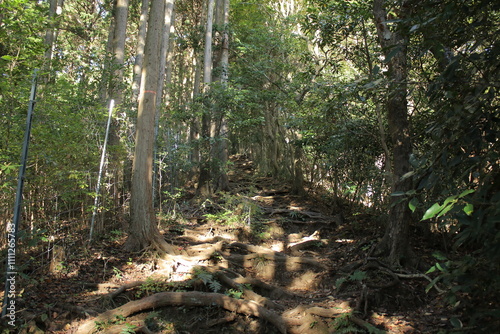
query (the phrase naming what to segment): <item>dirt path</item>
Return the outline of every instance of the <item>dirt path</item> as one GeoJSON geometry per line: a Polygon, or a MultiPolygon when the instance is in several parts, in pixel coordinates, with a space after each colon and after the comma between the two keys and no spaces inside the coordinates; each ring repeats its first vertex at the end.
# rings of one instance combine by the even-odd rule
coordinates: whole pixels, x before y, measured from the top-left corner
{"type": "Polygon", "coordinates": [[[323,202],[312,197],[302,198],[290,194],[288,185],[277,179],[257,176],[251,161],[242,156],[234,156],[230,177],[231,191],[200,203],[185,203],[178,206],[180,220],[170,223],[164,231],[165,237],[179,249],[175,271],[164,265],[167,259],[148,254],[128,254],[119,250],[124,237],[117,232],[100,241],[100,246],[66,256],[64,269],[43,277],[40,281],[32,282],[25,298],[26,333],[88,333],[98,330],[108,333],[140,332],[153,333],[331,333],[337,331],[349,332],[430,333],[446,328],[448,319],[439,313],[434,305],[440,301],[435,291],[425,294],[426,280],[411,273],[394,272],[377,260],[367,257],[382,228],[367,214],[334,212],[323,202]]]}

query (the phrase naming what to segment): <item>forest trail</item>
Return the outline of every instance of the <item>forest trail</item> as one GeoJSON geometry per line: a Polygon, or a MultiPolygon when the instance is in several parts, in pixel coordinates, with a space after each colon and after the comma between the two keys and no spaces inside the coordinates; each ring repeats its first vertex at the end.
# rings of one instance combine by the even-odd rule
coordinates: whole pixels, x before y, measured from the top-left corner
{"type": "Polygon", "coordinates": [[[65,255],[59,266],[37,280],[31,279],[23,300],[27,310],[24,315],[28,325],[24,333],[87,333],[97,330],[107,333],[143,332],[149,333],[332,333],[336,331],[375,333],[432,333],[445,327],[445,321],[434,306],[437,301],[436,292],[424,293],[427,280],[393,272],[377,260],[366,257],[383,230],[370,215],[356,212],[332,212],[327,203],[310,195],[302,197],[291,194],[289,186],[278,179],[257,175],[253,163],[244,156],[232,156],[232,167],[229,174],[231,191],[196,204],[194,200],[179,201],[175,207],[181,219],[162,223],[165,238],[177,247],[186,260],[179,260],[175,272],[163,267],[164,260],[150,253],[140,254],[124,253],[121,249],[125,236],[116,231],[111,231],[88,249],[70,249],[70,243],[65,243],[65,255]]]}

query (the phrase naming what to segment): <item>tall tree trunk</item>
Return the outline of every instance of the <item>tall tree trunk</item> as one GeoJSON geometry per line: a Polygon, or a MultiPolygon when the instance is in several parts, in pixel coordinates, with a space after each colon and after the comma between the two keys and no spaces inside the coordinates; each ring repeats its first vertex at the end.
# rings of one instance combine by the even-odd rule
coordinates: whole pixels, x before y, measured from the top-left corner
{"type": "Polygon", "coordinates": [[[172,16],[174,4],[174,0],[165,0],[165,14],[161,48],[160,51],[160,59],[157,91],[156,98],[155,124],[154,141],[154,163],[153,186],[153,201],[160,186],[156,187],[156,182],[158,173],[157,154],[157,143],[161,105],[165,83],[165,74],[167,55],[170,44],[170,30],[172,23],[172,16]]]}
{"type": "MultiPolygon", "coordinates": [[[[110,81],[109,92],[108,94],[110,98],[115,100],[115,110],[120,111],[123,98],[123,79],[124,73],[123,69],[125,57],[125,51],[126,33],[128,13],[129,0],[117,0],[115,8],[114,17],[113,50],[113,65],[114,71],[112,80],[110,81]]],[[[121,195],[120,191],[123,180],[123,157],[121,153],[120,124],[115,115],[113,115],[110,130],[109,144],[110,146],[110,171],[113,177],[112,186],[113,206],[112,217],[116,216],[116,211],[120,206],[121,195]]]]}
{"type": "MultiPolygon", "coordinates": [[[[384,51],[388,68],[388,74],[390,81],[386,107],[390,138],[392,142],[392,192],[408,192],[412,186],[411,178],[402,178],[411,168],[409,160],[412,149],[408,117],[407,98],[407,45],[408,41],[404,31],[399,30],[391,31],[387,24],[388,16],[385,8],[386,0],[374,0],[373,10],[379,41],[384,51]]],[[[409,243],[409,224],[411,216],[407,201],[400,201],[401,197],[392,196],[390,205],[389,218],[384,237],[378,246],[379,254],[389,254],[389,261],[393,264],[409,264],[412,260],[412,252],[409,243]]],[[[398,1],[401,19],[406,15],[405,1],[398,1]]]]}
{"type": "Polygon", "coordinates": [[[149,0],[142,0],[140,17],[139,28],[137,39],[137,44],[133,71],[132,94],[134,104],[138,99],[140,86],[141,77],[144,55],[144,51],[146,35],[148,16],[149,0]]]}
{"type": "MultiPolygon", "coordinates": [[[[46,32],[45,41],[46,50],[44,55],[46,63],[45,66],[45,71],[50,72],[51,64],[53,57],[54,46],[56,39],[58,31],[55,23],[56,15],[61,15],[64,0],[50,0],[49,5],[49,26],[46,32]]],[[[50,74],[43,78],[43,80],[46,84],[50,79],[50,74]]]]}
{"type": "MultiPolygon", "coordinates": [[[[199,121],[195,115],[193,115],[190,121],[189,140],[191,147],[192,147],[189,158],[192,165],[193,166],[191,170],[189,178],[193,180],[197,172],[199,175],[200,149],[200,145],[199,141],[200,131],[199,121]]],[[[193,54],[194,77],[193,90],[193,101],[194,103],[199,96],[200,92],[201,73],[202,71],[200,58],[202,57],[194,49],[193,54]]]]}
{"type": "Polygon", "coordinates": [[[134,153],[131,192],[131,220],[128,238],[124,247],[129,250],[139,250],[150,246],[173,254],[173,247],[166,243],[158,229],[152,200],[153,189],[152,185],[154,133],[156,104],[156,97],[158,86],[161,40],[164,23],[165,0],[152,0],[145,47],[144,65],[142,72],[137,121],[135,155],[134,153]]]}
{"type": "MultiPolygon", "coordinates": [[[[210,167],[210,127],[211,123],[210,106],[207,104],[203,113],[201,129],[202,143],[201,158],[200,171],[197,190],[197,195],[203,197],[208,197],[212,193],[210,185],[211,176],[210,167]]],[[[203,82],[204,80],[204,93],[208,92],[212,74],[212,35],[213,23],[214,5],[214,0],[208,0],[207,15],[207,20],[205,36],[204,72],[203,82]]]]}
{"type": "Polygon", "coordinates": [[[291,192],[296,195],[302,196],[305,195],[304,182],[304,178],[302,165],[303,155],[302,143],[300,141],[302,136],[299,134],[294,134],[295,138],[294,142],[291,146],[292,154],[292,178],[293,176],[292,183],[291,192]]]}
{"type": "Polygon", "coordinates": [[[112,39],[113,53],[113,76],[109,88],[109,94],[110,98],[115,100],[115,105],[118,106],[121,104],[123,97],[123,68],[125,56],[125,49],[126,33],[128,12],[129,0],[116,0],[114,15],[114,30],[112,39]]]}
{"type": "MultiPolygon", "coordinates": [[[[219,110],[218,125],[219,129],[218,132],[218,139],[216,143],[216,159],[218,163],[217,174],[215,177],[215,189],[219,191],[225,191],[229,190],[229,182],[226,169],[228,158],[228,130],[227,119],[223,110],[219,110]]],[[[219,79],[224,89],[226,89],[229,76],[229,33],[228,29],[229,21],[229,0],[218,0],[222,5],[222,25],[224,28],[222,36],[221,54],[220,61],[221,74],[219,79]]]]}

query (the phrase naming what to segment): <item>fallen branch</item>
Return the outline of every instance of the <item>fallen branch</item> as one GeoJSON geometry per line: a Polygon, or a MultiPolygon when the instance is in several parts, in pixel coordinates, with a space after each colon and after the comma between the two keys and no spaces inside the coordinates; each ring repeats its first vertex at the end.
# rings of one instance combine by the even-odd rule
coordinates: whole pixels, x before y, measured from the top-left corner
{"type": "Polygon", "coordinates": [[[115,290],[111,292],[104,296],[113,299],[117,296],[125,291],[141,285],[145,283],[145,281],[136,281],[128,283],[127,283],[119,287],[115,290]]]}
{"type": "Polygon", "coordinates": [[[253,316],[260,317],[272,324],[278,329],[280,333],[286,333],[286,326],[284,320],[276,313],[260,306],[252,301],[242,300],[238,300],[219,293],[207,293],[194,291],[192,292],[163,292],[151,295],[142,299],[130,302],[119,307],[105,312],[96,318],[88,320],[79,327],[75,334],[91,334],[95,329],[97,324],[107,323],[113,321],[118,317],[127,317],[135,313],[154,308],[177,305],[194,306],[210,306],[217,305],[229,311],[253,316]]]}

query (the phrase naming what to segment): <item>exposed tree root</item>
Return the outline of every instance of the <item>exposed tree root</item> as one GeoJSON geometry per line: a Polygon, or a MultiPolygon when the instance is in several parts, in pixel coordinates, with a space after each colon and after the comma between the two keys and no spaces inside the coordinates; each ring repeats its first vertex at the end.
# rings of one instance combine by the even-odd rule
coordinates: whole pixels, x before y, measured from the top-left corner
{"type": "Polygon", "coordinates": [[[229,315],[222,318],[214,319],[210,321],[208,321],[204,327],[207,328],[213,327],[219,325],[234,321],[236,318],[236,314],[233,313],[229,315]]]}
{"type": "Polygon", "coordinates": [[[241,276],[233,279],[235,283],[242,284],[249,284],[262,290],[265,290],[269,296],[273,299],[279,299],[285,297],[299,297],[292,293],[278,287],[266,283],[256,278],[244,277],[241,276]]]}
{"type": "Polygon", "coordinates": [[[192,306],[210,306],[217,305],[229,311],[259,317],[272,324],[278,329],[280,333],[286,333],[286,326],[284,320],[277,314],[251,301],[243,300],[238,300],[219,293],[207,293],[194,291],[192,292],[163,292],[155,294],[136,301],[132,301],[117,308],[105,312],[96,318],[88,320],[80,326],[76,332],[78,334],[91,334],[96,328],[96,324],[105,324],[114,321],[118,317],[127,317],[135,313],[154,308],[177,305],[192,306]]]}
{"type": "Polygon", "coordinates": [[[105,297],[109,297],[109,298],[113,299],[120,294],[126,291],[127,290],[134,288],[141,285],[145,283],[145,281],[136,281],[128,283],[127,283],[119,287],[115,290],[107,294],[105,297]]]}
{"type": "Polygon", "coordinates": [[[126,323],[128,324],[113,325],[107,328],[106,327],[105,333],[108,334],[115,334],[130,333],[130,329],[136,332],[137,333],[154,334],[146,325],[144,321],[130,321],[126,323]]]}
{"type": "Polygon", "coordinates": [[[365,329],[370,332],[373,328],[373,326],[367,322],[355,316],[351,313],[353,309],[347,308],[337,308],[308,307],[301,305],[293,309],[284,312],[282,316],[289,327],[291,333],[306,333],[313,323],[317,323],[318,319],[312,316],[317,316],[323,318],[335,318],[342,314],[350,313],[349,316],[349,320],[355,324],[365,329]],[[293,326],[298,326],[298,328],[293,328],[293,326]]]}
{"type": "Polygon", "coordinates": [[[220,271],[219,271],[214,274],[220,281],[223,284],[233,289],[240,290],[243,294],[244,298],[252,301],[264,307],[282,310],[284,309],[284,307],[265,297],[260,295],[253,291],[249,289],[244,287],[244,285],[237,283],[233,280],[220,271]]]}
{"type": "Polygon", "coordinates": [[[308,265],[319,268],[323,270],[328,269],[325,265],[311,258],[303,257],[297,257],[291,256],[281,255],[277,253],[272,254],[266,253],[254,253],[249,255],[229,254],[223,254],[224,258],[231,262],[238,264],[244,267],[254,267],[254,260],[262,259],[273,262],[280,263],[285,263],[288,270],[298,270],[302,268],[302,265],[308,265]]]}

